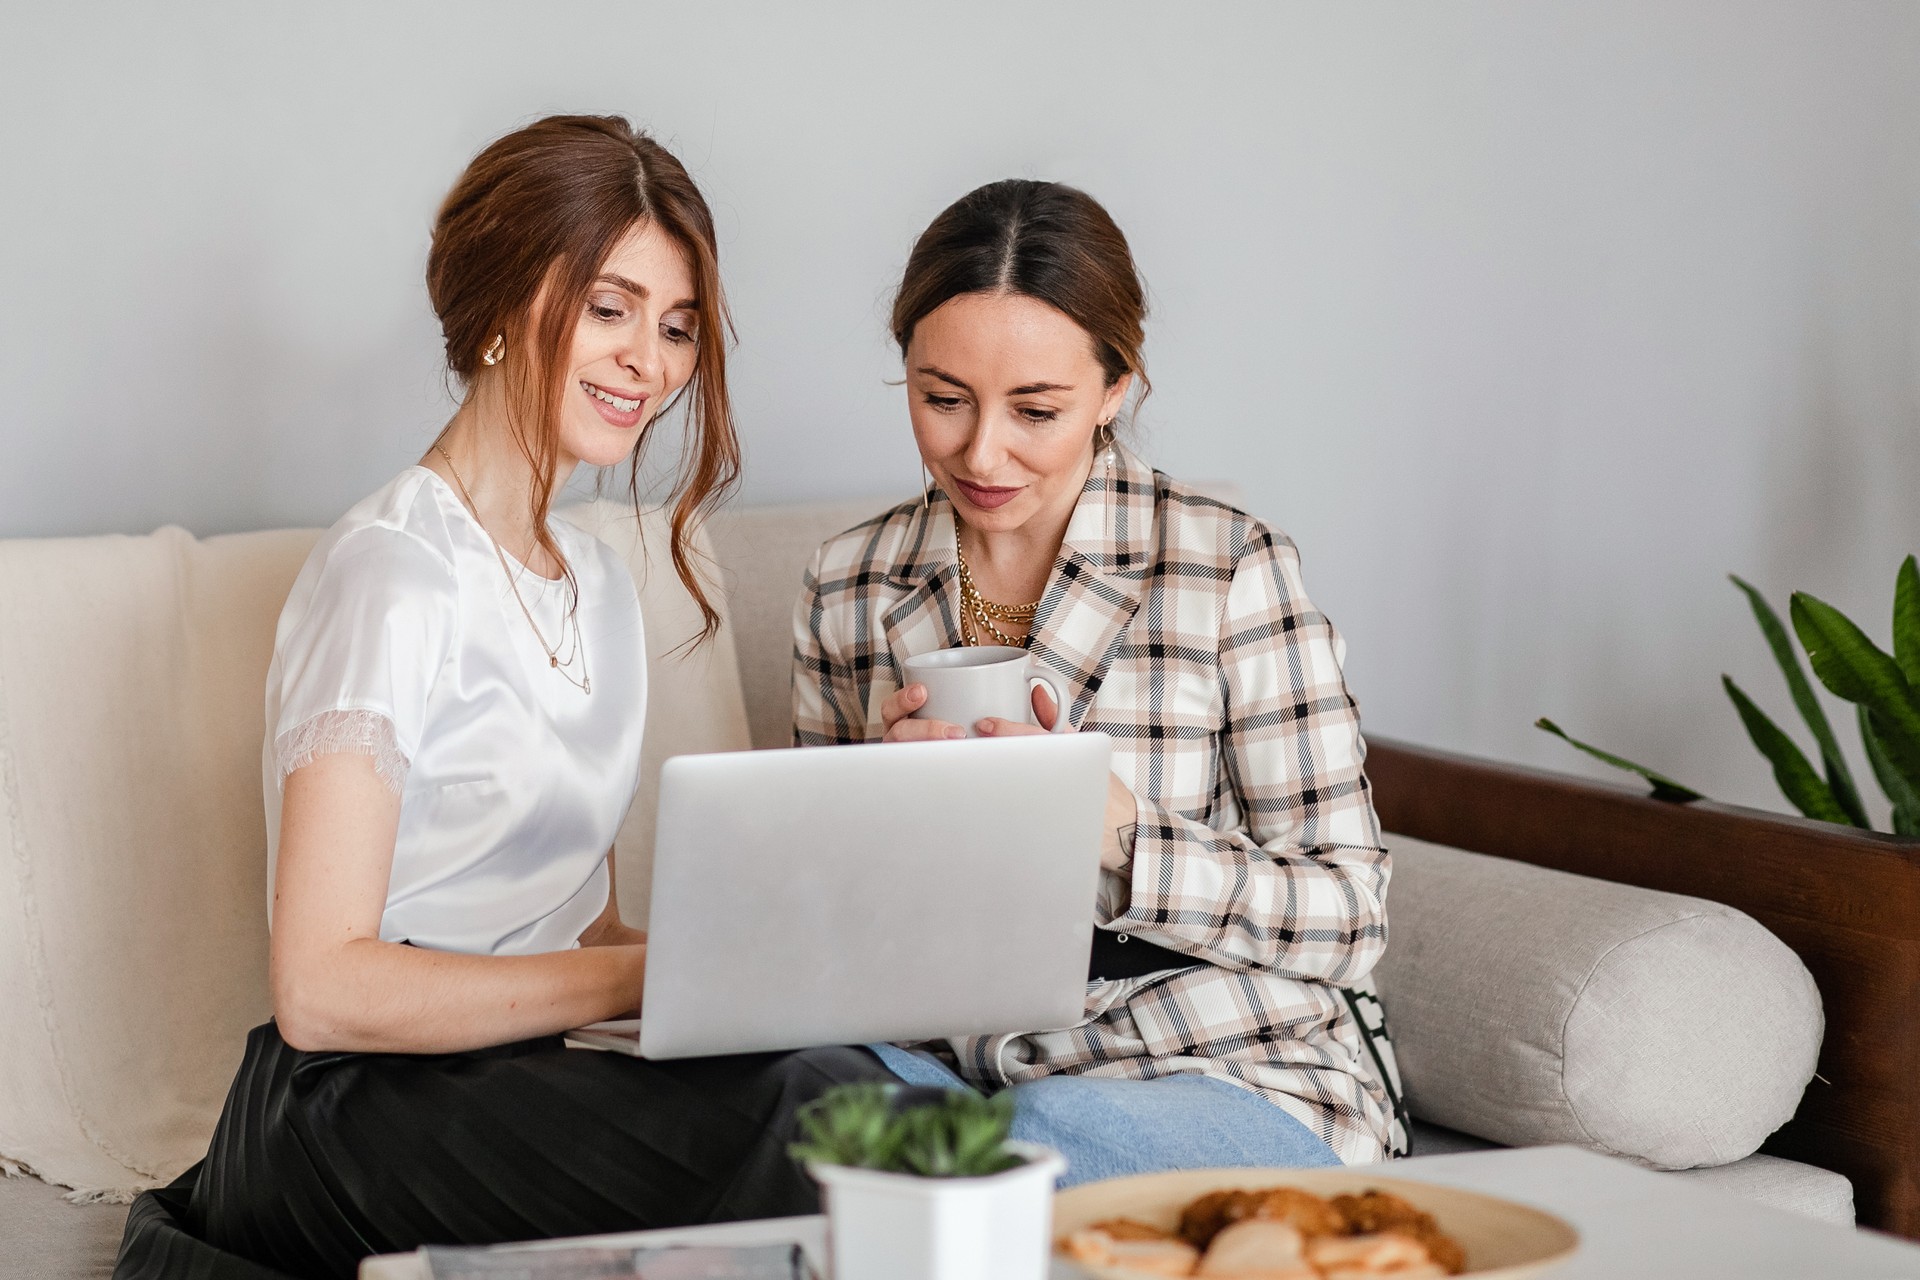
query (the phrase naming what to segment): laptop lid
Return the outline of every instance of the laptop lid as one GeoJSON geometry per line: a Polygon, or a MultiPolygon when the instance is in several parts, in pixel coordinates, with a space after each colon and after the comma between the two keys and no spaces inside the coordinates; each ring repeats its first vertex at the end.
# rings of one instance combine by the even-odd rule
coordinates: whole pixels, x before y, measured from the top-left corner
{"type": "Polygon", "coordinates": [[[1105,734],[1080,733],[1000,739],[755,751],[675,757],[662,769],[639,1053],[665,1058],[1059,1028],[1082,1020],[1111,748],[1105,734]]]}

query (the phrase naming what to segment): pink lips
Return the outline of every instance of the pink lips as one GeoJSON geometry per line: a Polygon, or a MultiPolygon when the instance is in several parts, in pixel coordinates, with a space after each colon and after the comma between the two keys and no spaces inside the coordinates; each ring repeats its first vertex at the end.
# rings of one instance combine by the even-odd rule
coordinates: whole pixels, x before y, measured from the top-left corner
{"type": "Polygon", "coordinates": [[[1023,491],[1021,487],[985,487],[973,485],[955,478],[955,486],[969,503],[981,509],[994,509],[1004,505],[1023,491]]]}
{"type": "MultiPolygon", "coordinates": [[[[623,399],[636,399],[640,402],[634,410],[624,411],[597,396],[588,394],[589,401],[608,424],[624,429],[630,429],[638,425],[645,417],[648,397],[644,393],[637,396],[627,396],[612,388],[599,388],[623,399]]],[[[599,384],[587,384],[597,388],[599,384]]]]}

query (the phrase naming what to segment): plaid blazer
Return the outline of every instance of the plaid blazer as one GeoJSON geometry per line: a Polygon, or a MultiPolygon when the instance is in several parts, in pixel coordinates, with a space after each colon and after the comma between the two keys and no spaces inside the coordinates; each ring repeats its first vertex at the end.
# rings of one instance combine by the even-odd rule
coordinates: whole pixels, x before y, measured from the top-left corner
{"type": "MultiPolygon", "coordinates": [[[[1140,814],[1130,867],[1102,875],[1100,926],[1137,935],[1194,958],[1194,967],[1089,985],[1085,1021],[1070,1028],[948,1041],[942,1055],[964,1076],[991,1086],[1058,1073],[1139,1078],[1198,1071],[1252,1088],[1303,1121],[1347,1163],[1379,1160],[1396,1136],[1383,1063],[1374,1063],[1344,988],[1360,986],[1385,948],[1389,865],[1372,808],[1356,708],[1341,677],[1342,639],[1304,593],[1295,546],[1259,520],[1175,482],[1117,446],[1090,473],[1032,624],[1030,650],[1066,684],[1071,724],[1113,737],[1113,769],[1138,797],[1140,814]]],[[[794,737],[798,746],[876,741],[882,734],[881,702],[900,686],[904,658],[960,644],[954,510],[938,489],[826,541],[809,565],[795,618],[794,737]]]]}

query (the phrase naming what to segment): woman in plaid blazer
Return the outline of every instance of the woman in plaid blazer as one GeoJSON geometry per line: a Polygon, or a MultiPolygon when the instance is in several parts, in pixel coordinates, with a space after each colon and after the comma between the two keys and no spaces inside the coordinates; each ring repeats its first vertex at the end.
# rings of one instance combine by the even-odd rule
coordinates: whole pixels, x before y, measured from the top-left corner
{"type": "MultiPolygon", "coordinates": [[[[916,242],[894,312],[917,443],[931,478],[924,494],[824,543],[810,565],[796,614],[795,737],[800,746],[965,736],[966,728],[910,718],[926,694],[900,680],[908,656],[967,643],[1023,643],[1070,689],[1069,723],[1112,736],[1114,756],[1098,924],[1156,956],[1148,971],[1113,979],[1091,974],[1084,1022],[1068,1028],[950,1041],[935,1050],[944,1067],[978,1086],[1019,1085],[1020,1112],[1043,1137],[1115,1126],[1101,1150],[1072,1150],[1078,1178],[1179,1163],[1370,1162],[1400,1146],[1390,1056],[1361,1023],[1368,974],[1385,947],[1388,862],[1373,814],[1355,705],[1341,678],[1342,640],[1306,597],[1292,542],[1258,520],[1156,472],[1113,439],[1112,422],[1139,379],[1144,296],[1124,238],[1095,200],[1061,184],[1009,180],[979,189],[944,212],[916,242]]],[[[896,1074],[926,1082],[929,1058],[882,1049],[896,1074]]],[[[1037,726],[993,720],[974,727],[986,735],[1040,732],[1037,726]]],[[[1044,725],[1057,713],[1042,693],[1035,713],[1044,725]]]]}

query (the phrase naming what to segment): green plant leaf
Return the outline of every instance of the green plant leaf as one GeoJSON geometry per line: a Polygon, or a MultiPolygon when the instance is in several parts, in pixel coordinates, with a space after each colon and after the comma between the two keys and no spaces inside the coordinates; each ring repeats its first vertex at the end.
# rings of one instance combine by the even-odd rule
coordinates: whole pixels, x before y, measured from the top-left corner
{"type": "Polygon", "coordinates": [[[1908,555],[1897,572],[1893,616],[1893,645],[1895,659],[1911,686],[1920,687],[1920,567],[1914,555],[1908,555]]]}
{"type": "Polygon", "coordinates": [[[1736,708],[1755,746],[1771,763],[1775,779],[1788,800],[1807,817],[1840,825],[1865,826],[1866,822],[1855,822],[1795,743],[1727,676],[1723,675],[1723,686],[1736,708]]]}
{"type": "MultiPolygon", "coordinates": [[[[1896,661],[1878,648],[1849,620],[1835,609],[1801,592],[1792,597],[1791,612],[1795,628],[1807,650],[1816,675],[1834,692],[1864,706],[1873,737],[1883,755],[1890,776],[1900,780],[1908,790],[1920,790],[1920,701],[1896,661]]],[[[1910,819],[1920,812],[1889,793],[1910,819]]]]}
{"type": "Polygon", "coordinates": [[[892,1088],[881,1084],[865,1083],[835,1087],[803,1108],[796,1119],[797,1141],[788,1149],[795,1159],[854,1167],[887,1168],[896,1155],[899,1137],[891,1106],[892,1088]]]}
{"type": "Polygon", "coordinates": [[[1654,798],[1674,802],[1683,803],[1704,798],[1702,794],[1664,775],[1571,737],[1550,719],[1543,717],[1535,721],[1535,727],[1559,737],[1576,748],[1612,766],[1638,775],[1650,783],[1654,798]]]}
{"type": "Polygon", "coordinates": [[[1837,609],[1801,591],[1791,596],[1790,612],[1794,628],[1807,652],[1812,669],[1826,687],[1842,698],[1867,706],[1886,728],[1920,746],[1920,703],[1899,665],[1837,609]]]}
{"type": "Polygon", "coordinates": [[[1859,728],[1868,761],[1879,783],[1893,804],[1892,826],[1896,834],[1920,836],[1920,780],[1903,773],[1890,756],[1878,724],[1865,706],[1857,708],[1859,728]]]}
{"type": "MultiPolygon", "coordinates": [[[[1735,586],[1742,591],[1784,677],[1797,710],[1819,745],[1829,791],[1852,825],[1866,828],[1871,826],[1857,788],[1833,730],[1802,668],[1796,651],[1782,622],[1758,590],[1736,575],[1728,575],[1735,586]]],[[[1761,747],[1771,761],[1775,758],[1761,747]]],[[[1780,774],[1775,760],[1776,778],[1780,774]]]]}
{"type": "Polygon", "coordinates": [[[1882,752],[1889,767],[1889,780],[1882,780],[1891,800],[1910,815],[1920,814],[1920,804],[1915,801],[1920,795],[1920,743],[1872,709],[1867,710],[1867,720],[1873,732],[1878,749],[1882,752]]]}
{"type": "Polygon", "coordinates": [[[905,1135],[899,1151],[899,1170],[929,1177],[962,1177],[983,1176],[1017,1166],[1019,1158],[1005,1149],[1012,1120],[1012,1096],[1005,1092],[988,1099],[968,1090],[947,1092],[941,1100],[902,1111],[900,1119],[905,1135]]]}
{"type": "Polygon", "coordinates": [[[919,1091],[937,1096],[908,1104],[917,1092],[879,1084],[853,1084],[832,1088],[802,1109],[796,1120],[796,1140],[788,1149],[794,1159],[932,1177],[978,1177],[1019,1166],[1022,1159],[1007,1148],[1014,1102],[1006,1090],[989,1099],[971,1090],[919,1091]]]}

